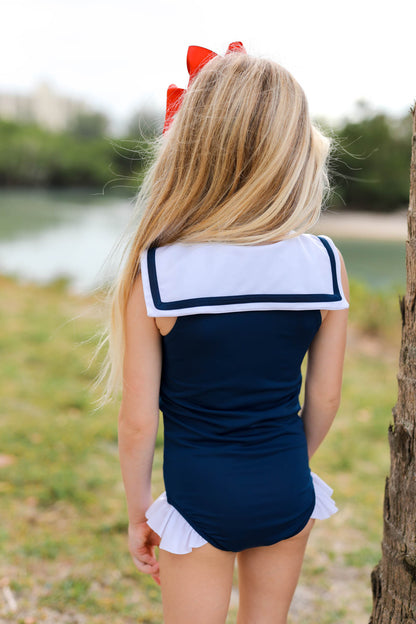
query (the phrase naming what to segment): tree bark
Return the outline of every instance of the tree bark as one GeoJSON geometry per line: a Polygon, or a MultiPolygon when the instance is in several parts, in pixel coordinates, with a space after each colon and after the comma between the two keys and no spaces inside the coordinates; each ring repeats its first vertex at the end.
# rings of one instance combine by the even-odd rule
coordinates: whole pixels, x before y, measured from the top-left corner
{"type": "Polygon", "coordinates": [[[411,110],[413,118],[412,155],[410,170],[410,191],[408,217],[408,238],[406,242],[406,259],[407,281],[406,294],[400,301],[402,321],[402,334],[398,377],[398,399],[393,411],[393,423],[389,427],[388,433],[391,459],[390,474],[386,479],[384,498],[384,520],[381,561],[373,570],[371,576],[373,599],[373,609],[369,624],[416,624],[416,422],[416,102],[411,110]]]}

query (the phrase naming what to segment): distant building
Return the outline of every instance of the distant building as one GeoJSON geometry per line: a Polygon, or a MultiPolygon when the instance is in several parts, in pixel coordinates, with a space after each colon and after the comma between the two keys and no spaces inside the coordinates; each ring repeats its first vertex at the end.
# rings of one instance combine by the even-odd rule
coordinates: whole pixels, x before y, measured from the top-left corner
{"type": "Polygon", "coordinates": [[[59,131],[67,129],[70,122],[73,117],[80,113],[92,112],[90,108],[84,101],[67,97],[55,92],[47,82],[41,82],[34,90],[31,94],[21,94],[0,92],[0,118],[21,121],[27,121],[36,123],[41,126],[53,131],[59,131]]]}

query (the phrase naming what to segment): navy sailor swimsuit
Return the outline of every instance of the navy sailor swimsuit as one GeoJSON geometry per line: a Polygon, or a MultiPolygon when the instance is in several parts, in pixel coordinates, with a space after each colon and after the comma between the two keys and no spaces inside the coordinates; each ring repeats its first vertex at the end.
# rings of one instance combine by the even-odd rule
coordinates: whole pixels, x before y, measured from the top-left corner
{"type": "MultiPolygon", "coordinates": [[[[143,285],[149,316],[178,316],[172,330],[162,338],[162,370],[159,402],[164,424],[164,456],[163,471],[167,500],[203,538],[219,549],[236,552],[253,547],[270,545],[299,533],[309,520],[315,505],[315,494],[309,465],[305,433],[300,415],[301,365],[309,346],[321,324],[320,309],[349,307],[341,289],[338,251],[330,239],[307,234],[262,247],[261,254],[269,254],[269,260],[279,260],[279,253],[293,254],[297,268],[293,274],[282,273],[281,284],[271,282],[264,265],[260,266],[257,292],[244,292],[244,283],[235,279],[243,259],[253,253],[248,246],[237,246],[240,255],[232,260],[231,274],[221,273],[228,282],[219,295],[218,285],[221,263],[201,270],[196,254],[202,249],[204,254],[224,250],[222,270],[227,266],[227,247],[233,252],[231,244],[173,244],[177,255],[170,257],[167,247],[149,248],[142,256],[143,285]],[[303,292],[305,280],[323,267],[328,288],[323,292],[303,292]],[[201,272],[199,286],[193,288],[189,281],[197,269],[201,272]],[[158,270],[158,253],[164,249],[166,255],[165,262],[161,254],[158,270]],[[165,296],[172,283],[170,300],[165,296]],[[194,273],[184,274],[184,266],[194,273]],[[299,288],[293,287],[293,281],[299,282],[299,288]]],[[[256,270],[257,257],[251,256],[252,272],[256,270]]]]}

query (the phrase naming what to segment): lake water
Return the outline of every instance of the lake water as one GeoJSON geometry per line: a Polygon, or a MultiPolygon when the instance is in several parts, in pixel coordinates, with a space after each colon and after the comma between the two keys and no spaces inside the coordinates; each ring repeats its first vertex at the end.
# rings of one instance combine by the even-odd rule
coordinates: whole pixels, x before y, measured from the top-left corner
{"type": "MultiPolygon", "coordinates": [[[[57,192],[41,190],[13,191],[0,191],[0,273],[16,275],[20,279],[45,283],[62,276],[70,279],[72,291],[86,293],[113,277],[120,256],[114,248],[128,224],[133,211],[133,198],[95,194],[79,191],[57,192]]],[[[405,283],[405,243],[398,241],[359,240],[333,238],[343,254],[350,277],[363,281],[373,288],[403,291],[405,283]]]]}
{"type": "Polygon", "coordinates": [[[45,283],[60,277],[67,277],[70,281],[72,290],[76,292],[87,292],[100,285],[114,273],[119,254],[110,261],[110,254],[127,225],[133,210],[133,200],[119,197],[108,197],[79,192],[19,191],[2,191],[0,195],[0,272],[14,275],[22,279],[45,283]]]}

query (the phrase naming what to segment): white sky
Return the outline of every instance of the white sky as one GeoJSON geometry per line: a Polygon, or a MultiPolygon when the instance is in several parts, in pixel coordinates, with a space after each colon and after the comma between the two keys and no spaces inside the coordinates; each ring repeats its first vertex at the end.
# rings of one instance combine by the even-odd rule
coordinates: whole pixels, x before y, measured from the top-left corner
{"type": "Polygon", "coordinates": [[[241,40],[249,53],[273,59],[288,68],[304,88],[309,101],[311,114],[334,120],[352,112],[356,101],[363,97],[377,109],[396,114],[404,114],[416,98],[416,65],[415,48],[416,0],[274,0],[231,1],[223,0],[97,0],[0,0],[0,91],[29,92],[40,80],[45,80],[61,93],[84,100],[118,120],[124,120],[141,106],[164,108],[167,87],[172,82],[183,88],[187,86],[186,54],[188,45],[201,45],[223,55],[230,41],[241,40]]]}

